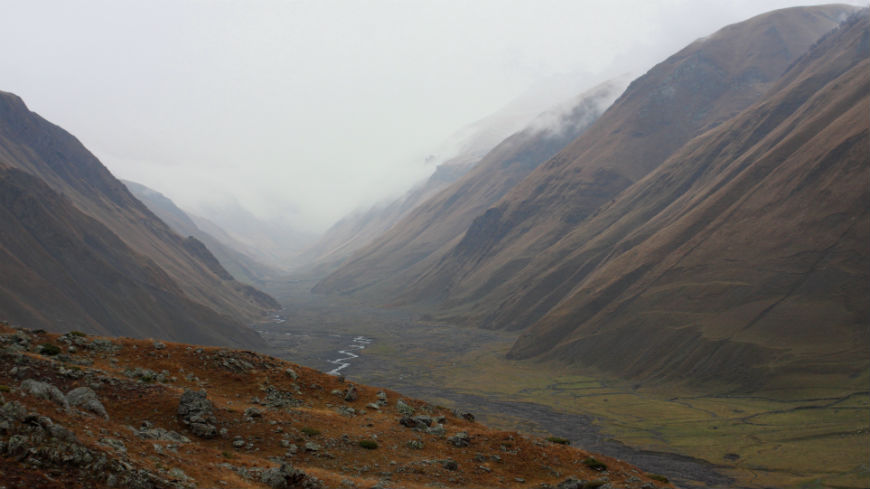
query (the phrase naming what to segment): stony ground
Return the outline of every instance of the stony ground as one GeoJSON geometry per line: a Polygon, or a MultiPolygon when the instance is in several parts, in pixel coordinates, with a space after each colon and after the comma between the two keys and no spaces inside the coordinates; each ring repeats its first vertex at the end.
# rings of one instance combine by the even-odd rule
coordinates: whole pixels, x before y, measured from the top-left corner
{"type": "Polygon", "coordinates": [[[510,432],[487,429],[471,415],[401,397],[397,392],[359,385],[275,358],[248,352],[145,340],[96,338],[72,333],[58,335],[0,326],[0,486],[7,488],[96,488],[103,487],[326,488],[519,487],[572,489],[586,487],[635,488],[671,487],[660,475],[646,474],[626,463],[561,444],[510,432]]]}

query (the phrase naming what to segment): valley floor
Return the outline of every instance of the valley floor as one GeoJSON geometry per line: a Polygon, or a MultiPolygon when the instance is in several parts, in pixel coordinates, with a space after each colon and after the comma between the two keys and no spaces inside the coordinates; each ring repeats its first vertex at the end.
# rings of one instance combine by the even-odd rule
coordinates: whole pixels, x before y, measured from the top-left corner
{"type": "MultiPolygon", "coordinates": [[[[511,333],[420,322],[408,312],[373,308],[339,298],[309,295],[307,282],[284,284],[276,293],[285,305],[284,320],[257,326],[261,334],[281,357],[324,371],[334,370],[336,358],[350,364],[340,372],[355,381],[386,387],[445,406],[471,410],[492,427],[567,438],[577,446],[623,459],[650,471],[666,474],[683,487],[825,487],[870,488],[870,393],[863,389],[792,392],[790,398],[769,392],[751,396],[692,392],[671,387],[629,385],[592,373],[582,376],[558,366],[505,360],[504,355],[516,336],[511,333]],[[347,359],[347,349],[360,334],[368,340],[363,349],[352,350],[359,357],[347,359]]],[[[866,379],[856,379],[856,386],[867,384],[866,379]]]]}

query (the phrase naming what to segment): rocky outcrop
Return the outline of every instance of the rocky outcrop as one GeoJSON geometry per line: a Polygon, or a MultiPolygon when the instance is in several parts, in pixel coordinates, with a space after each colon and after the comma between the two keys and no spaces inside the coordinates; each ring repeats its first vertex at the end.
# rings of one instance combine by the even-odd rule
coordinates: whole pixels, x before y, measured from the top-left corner
{"type": "Polygon", "coordinates": [[[218,434],[216,425],[217,420],[213,413],[214,407],[211,401],[207,400],[207,395],[205,391],[186,390],[180,398],[177,411],[179,419],[183,424],[189,427],[191,433],[201,438],[214,438],[218,434]]]}

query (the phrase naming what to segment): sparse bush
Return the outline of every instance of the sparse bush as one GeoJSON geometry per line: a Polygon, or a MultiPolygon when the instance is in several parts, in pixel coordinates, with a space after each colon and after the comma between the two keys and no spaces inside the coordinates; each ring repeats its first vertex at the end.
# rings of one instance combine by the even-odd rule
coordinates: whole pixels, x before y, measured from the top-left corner
{"type": "Polygon", "coordinates": [[[555,436],[551,436],[546,438],[546,440],[552,443],[564,445],[570,445],[570,440],[569,440],[565,438],[555,436]]]}
{"type": "Polygon", "coordinates": [[[304,434],[310,437],[313,437],[318,435],[321,433],[320,430],[310,427],[304,427],[299,430],[304,434]]]}
{"type": "Polygon", "coordinates": [[[369,439],[366,439],[359,441],[359,446],[365,449],[370,449],[370,450],[378,448],[378,444],[376,441],[369,439]]]}
{"type": "Polygon", "coordinates": [[[669,483],[669,479],[665,476],[658,474],[652,473],[647,474],[648,479],[649,478],[663,483],[669,483]]]}
{"type": "Polygon", "coordinates": [[[592,457],[590,457],[583,460],[582,463],[591,469],[597,471],[602,472],[607,470],[607,466],[603,463],[599,461],[592,457]]]}
{"type": "Polygon", "coordinates": [[[71,336],[86,337],[87,335],[81,331],[73,330],[74,331],[69,331],[67,334],[71,336]]]}
{"type": "Polygon", "coordinates": [[[53,344],[49,343],[44,343],[39,345],[38,349],[38,353],[49,356],[53,356],[59,354],[61,351],[59,347],[53,344]]]}
{"type": "Polygon", "coordinates": [[[235,458],[235,455],[232,453],[227,451],[223,451],[222,454],[223,457],[227,459],[231,459],[235,458]]]}
{"type": "Polygon", "coordinates": [[[10,391],[10,387],[8,385],[4,385],[0,384],[0,392],[8,392],[10,391]]]}

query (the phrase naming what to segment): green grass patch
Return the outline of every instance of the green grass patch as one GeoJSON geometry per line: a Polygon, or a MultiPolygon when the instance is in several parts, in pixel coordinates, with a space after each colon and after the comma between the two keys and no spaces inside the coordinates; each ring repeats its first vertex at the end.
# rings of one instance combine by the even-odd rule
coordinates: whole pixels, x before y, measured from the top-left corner
{"type": "Polygon", "coordinates": [[[59,347],[53,344],[49,343],[43,343],[38,346],[38,353],[49,356],[53,356],[57,355],[62,351],[59,347]]]}
{"type": "Polygon", "coordinates": [[[551,436],[546,438],[546,440],[552,443],[566,445],[570,445],[571,441],[565,438],[555,436],[551,436]]]}
{"type": "Polygon", "coordinates": [[[378,448],[378,444],[376,441],[369,439],[359,440],[359,446],[365,449],[373,450],[378,448]]]}
{"type": "Polygon", "coordinates": [[[597,471],[602,472],[607,470],[607,466],[603,463],[592,457],[588,457],[581,462],[591,469],[597,471]]]}

